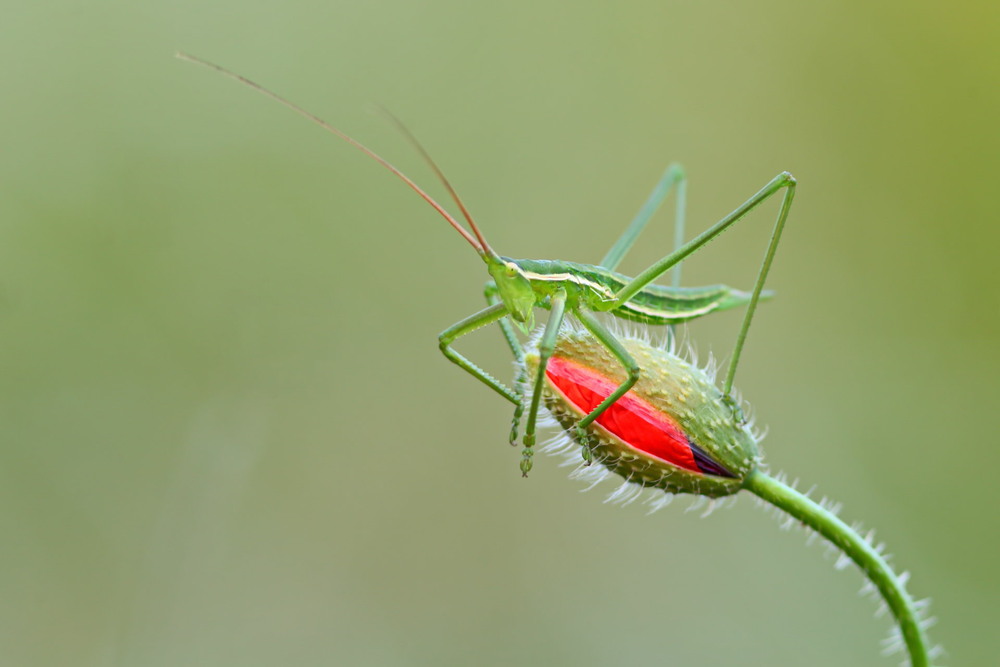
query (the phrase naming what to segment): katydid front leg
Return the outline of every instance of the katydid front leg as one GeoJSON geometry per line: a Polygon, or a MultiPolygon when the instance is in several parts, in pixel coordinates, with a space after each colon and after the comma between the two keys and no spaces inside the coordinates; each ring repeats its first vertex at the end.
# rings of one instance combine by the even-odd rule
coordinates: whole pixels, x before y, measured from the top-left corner
{"type": "Polygon", "coordinates": [[[451,347],[455,340],[467,334],[502,318],[509,312],[503,303],[497,303],[459,321],[439,334],[439,348],[447,358],[515,405],[521,402],[517,393],[496,379],[451,347]]]}

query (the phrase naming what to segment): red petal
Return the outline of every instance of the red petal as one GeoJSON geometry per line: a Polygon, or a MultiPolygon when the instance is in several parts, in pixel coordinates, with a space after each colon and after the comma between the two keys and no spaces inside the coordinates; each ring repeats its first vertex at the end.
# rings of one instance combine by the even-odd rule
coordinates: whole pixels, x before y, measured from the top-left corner
{"type": "MultiPolygon", "coordinates": [[[[673,418],[652,406],[649,402],[630,391],[620,398],[597,418],[597,423],[634,449],[665,461],[675,466],[701,473],[689,444],[689,440],[681,427],[673,418]]],[[[570,403],[582,413],[588,414],[618,387],[619,383],[604,376],[590,368],[562,357],[551,357],[547,365],[546,375],[570,403]]]]}

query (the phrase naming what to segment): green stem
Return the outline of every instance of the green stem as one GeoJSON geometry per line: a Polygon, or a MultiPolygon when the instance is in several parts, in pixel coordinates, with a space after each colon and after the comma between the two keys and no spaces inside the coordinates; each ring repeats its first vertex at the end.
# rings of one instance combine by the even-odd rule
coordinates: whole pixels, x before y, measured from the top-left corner
{"type": "Polygon", "coordinates": [[[909,653],[912,667],[929,667],[929,660],[927,639],[919,623],[919,617],[913,600],[904,587],[903,583],[876,549],[849,526],[832,513],[794,489],[758,470],[754,470],[745,478],[743,486],[747,490],[791,515],[820,534],[839,548],[853,561],[879,590],[898,624],[909,653]]]}

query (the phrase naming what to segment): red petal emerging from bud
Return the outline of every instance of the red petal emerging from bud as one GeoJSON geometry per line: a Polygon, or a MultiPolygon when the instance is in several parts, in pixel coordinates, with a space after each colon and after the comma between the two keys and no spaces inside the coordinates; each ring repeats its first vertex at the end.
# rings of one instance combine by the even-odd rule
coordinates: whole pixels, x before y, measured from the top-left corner
{"type": "MultiPolygon", "coordinates": [[[[688,438],[679,424],[667,414],[656,410],[651,404],[630,392],[611,405],[597,420],[599,424],[624,442],[636,449],[674,465],[695,472],[704,472],[697,463],[688,438]]],[[[593,369],[562,357],[551,357],[547,365],[546,374],[567,400],[585,414],[589,413],[617,388],[619,383],[605,377],[593,369]]]]}
{"type": "MultiPolygon", "coordinates": [[[[739,491],[747,474],[759,465],[757,438],[733,400],[721,394],[710,375],[666,349],[629,334],[619,335],[619,341],[641,368],[635,385],[581,432],[577,423],[617,389],[626,378],[626,371],[617,356],[587,331],[566,328],[558,337],[546,370],[544,399],[547,408],[570,438],[584,447],[584,460],[595,462],[632,483],[676,493],[690,493],[719,498],[739,491]]],[[[539,357],[533,341],[526,348],[524,377],[532,377],[537,372],[539,357]]]]}

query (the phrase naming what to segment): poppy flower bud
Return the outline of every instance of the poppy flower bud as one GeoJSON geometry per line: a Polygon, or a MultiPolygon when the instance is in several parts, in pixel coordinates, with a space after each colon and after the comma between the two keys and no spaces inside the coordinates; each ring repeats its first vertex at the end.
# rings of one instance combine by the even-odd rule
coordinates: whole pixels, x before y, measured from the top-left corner
{"type": "MultiPolygon", "coordinates": [[[[580,438],[575,424],[594,409],[626,379],[627,374],[620,361],[588,332],[567,327],[560,333],[554,352],[547,363],[544,400],[548,409],[569,436],[585,447],[584,457],[602,465],[627,480],[643,486],[659,488],[672,493],[688,493],[714,497],[726,496],[740,491],[744,477],[759,464],[758,440],[736,402],[719,391],[709,374],[674,354],[635,336],[618,336],[641,370],[637,383],[584,430],[586,438],[580,438]]],[[[539,358],[533,343],[526,351],[525,360],[530,377],[536,377],[539,358]]]]}

